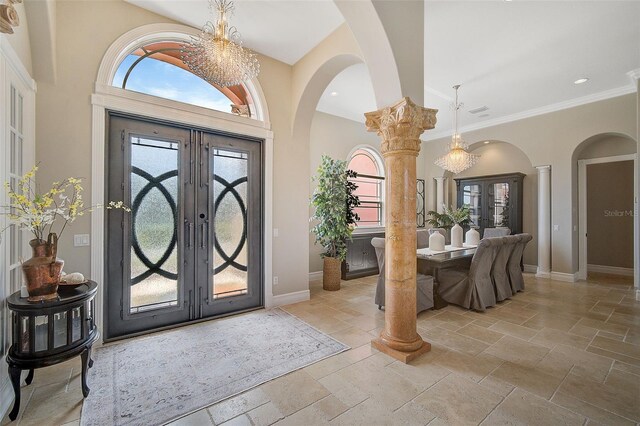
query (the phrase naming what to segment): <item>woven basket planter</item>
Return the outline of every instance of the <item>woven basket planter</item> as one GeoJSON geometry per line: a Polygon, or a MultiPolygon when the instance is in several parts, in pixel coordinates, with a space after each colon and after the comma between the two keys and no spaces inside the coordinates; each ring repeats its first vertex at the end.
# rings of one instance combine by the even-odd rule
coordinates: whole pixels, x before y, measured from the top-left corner
{"type": "Polygon", "coordinates": [[[330,257],[324,257],[323,270],[323,289],[329,291],[336,291],[340,289],[341,271],[341,261],[338,259],[330,257]]]}

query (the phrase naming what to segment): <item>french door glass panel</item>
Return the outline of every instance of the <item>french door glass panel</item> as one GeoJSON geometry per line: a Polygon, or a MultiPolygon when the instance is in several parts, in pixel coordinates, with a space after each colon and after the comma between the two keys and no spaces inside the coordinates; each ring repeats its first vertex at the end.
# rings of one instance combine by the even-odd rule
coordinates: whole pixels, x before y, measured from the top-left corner
{"type": "Polygon", "coordinates": [[[130,142],[131,156],[130,194],[131,204],[131,277],[130,312],[136,312],[170,306],[176,306],[178,302],[178,179],[179,147],[178,143],[134,136],[130,142]]]}
{"type": "Polygon", "coordinates": [[[498,183],[488,183],[487,185],[489,201],[488,206],[489,211],[488,213],[489,223],[488,227],[509,227],[509,195],[510,185],[506,182],[500,182],[498,183]]]}
{"type": "Polygon", "coordinates": [[[212,291],[214,299],[246,294],[248,289],[247,262],[247,189],[248,157],[247,153],[224,150],[214,149],[213,160],[214,180],[213,178],[214,242],[213,252],[214,266],[212,285],[212,291]]]}
{"type": "Polygon", "coordinates": [[[468,205],[470,208],[470,219],[472,224],[476,226],[482,226],[482,213],[481,209],[482,205],[481,199],[482,195],[482,186],[477,184],[463,185],[463,205],[468,205]]]}

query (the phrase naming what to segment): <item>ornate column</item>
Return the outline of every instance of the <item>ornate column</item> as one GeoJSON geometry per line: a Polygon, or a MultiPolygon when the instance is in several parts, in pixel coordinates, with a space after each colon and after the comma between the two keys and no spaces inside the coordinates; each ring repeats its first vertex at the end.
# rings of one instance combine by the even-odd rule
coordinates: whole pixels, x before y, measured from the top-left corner
{"type": "Polygon", "coordinates": [[[437,177],[435,178],[436,182],[436,211],[439,213],[443,213],[443,205],[445,201],[444,196],[444,183],[446,178],[444,177],[437,177]]]}
{"type": "Polygon", "coordinates": [[[385,190],[386,198],[385,221],[385,282],[385,327],[379,338],[373,340],[372,345],[379,350],[406,363],[423,353],[430,351],[431,345],[418,336],[416,322],[416,191],[416,161],[420,148],[420,136],[424,130],[435,128],[437,110],[425,108],[415,105],[407,96],[390,107],[365,114],[367,131],[376,131],[382,139],[381,150],[385,163],[385,190]]]}
{"type": "Polygon", "coordinates": [[[538,264],[536,277],[549,278],[551,269],[551,227],[550,182],[550,165],[537,166],[538,172],[538,264]]]}

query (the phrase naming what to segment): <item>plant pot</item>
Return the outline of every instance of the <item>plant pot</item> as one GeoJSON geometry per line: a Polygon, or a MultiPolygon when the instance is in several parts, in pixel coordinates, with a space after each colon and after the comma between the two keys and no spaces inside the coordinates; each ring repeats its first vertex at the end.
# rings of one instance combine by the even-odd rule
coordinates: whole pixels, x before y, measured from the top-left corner
{"type": "Polygon", "coordinates": [[[29,243],[32,248],[32,258],[26,261],[22,264],[22,268],[26,282],[27,289],[29,296],[27,300],[33,302],[56,298],[58,286],[64,261],[56,258],[57,250],[57,238],[56,234],[50,234],[47,241],[36,239],[30,241],[29,243]]]}
{"type": "Polygon", "coordinates": [[[340,289],[341,273],[341,262],[339,259],[331,257],[324,257],[323,266],[323,289],[329,291],[336,291],[340,289]]]}

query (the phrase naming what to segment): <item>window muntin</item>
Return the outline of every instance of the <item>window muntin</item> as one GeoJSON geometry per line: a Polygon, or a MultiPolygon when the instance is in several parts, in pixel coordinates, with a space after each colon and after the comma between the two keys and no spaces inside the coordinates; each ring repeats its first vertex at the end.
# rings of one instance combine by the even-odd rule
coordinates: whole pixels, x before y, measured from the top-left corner
{"type": "Polygon", "coordinates": [[[360,217],[360,221],[356,222],[358,226],[363,227],[383,226],[383,194],[384,174],[381,165],[381,161],[377,160],[374,152],[365,148],[360,148],[353,153],[348,164],[348,168],[357,172],[358,177],[351,180],[359,186],[354,193],[360,198],[361,205],[354,210],[360,217]]]}
{"type": "Polygon", "coordinates": [[[250,117],[252,113],[252,101],[250,95],[243,85],[238,85],[226,88],[219,87],[204,80],[190,72],[182,60],[180,51],[183,45],[179,42],[164,41],[152,43],[139,47],[124,58],[117,69],[112,82],[113,86],[128,90],[198,106],[219,111],[250,117]]]}

